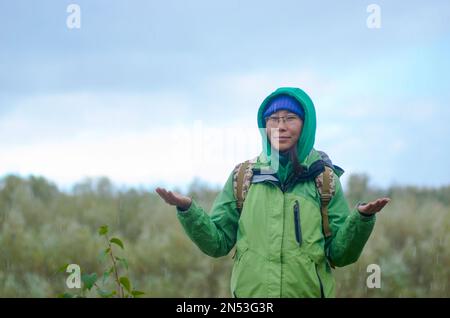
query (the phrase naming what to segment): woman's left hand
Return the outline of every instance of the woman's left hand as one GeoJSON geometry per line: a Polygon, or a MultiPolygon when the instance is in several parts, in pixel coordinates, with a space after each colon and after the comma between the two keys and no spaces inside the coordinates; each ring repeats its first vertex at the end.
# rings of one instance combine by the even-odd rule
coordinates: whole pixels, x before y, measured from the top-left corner
{"type": "Polygon", "coordinates": [[[372,215],[381,211],[388,202],[390,202],[390,198],[380,198],[376,200],[363,205],[359,205],[358,207],[358,211],[364,214],[371,215],[372,215]]]}

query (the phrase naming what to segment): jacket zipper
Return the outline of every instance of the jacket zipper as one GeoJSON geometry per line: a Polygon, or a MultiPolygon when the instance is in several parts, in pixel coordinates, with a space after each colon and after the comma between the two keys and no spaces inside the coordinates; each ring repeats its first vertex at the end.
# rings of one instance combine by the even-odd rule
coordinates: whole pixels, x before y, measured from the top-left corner
{"type": "Polygon", "coordinates": [[[302,244],[302,238],[301,225],[299,209],[299,204],[298,200],[296,200],[294,206],[294,218],[295,230],[295,234],[296,240],[299,246],[302,244]]]}
{"type": "Polygon", "coordinates": [[[276,181],[270,180],[266,180],[268,181],[263,181],[269,183],[280,189],[283,193],[284,192],[283,189],[283,188],[280,182],[278,181],[274,182],[276,181]]]}
{"type": "Polygon", "coordinates": [[[320,287],[320,290],[321,298],[325,298],[324,294],[323,285],[320,277],[318,272],[317,265],[316,263],[315,265],[316,275],[317,275],[320,287]]]}

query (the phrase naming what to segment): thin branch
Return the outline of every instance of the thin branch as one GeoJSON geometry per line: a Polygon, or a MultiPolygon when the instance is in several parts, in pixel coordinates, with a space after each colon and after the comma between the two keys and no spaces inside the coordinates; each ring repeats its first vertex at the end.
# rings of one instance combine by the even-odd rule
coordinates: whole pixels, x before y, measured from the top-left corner
{"type": "Polygon", "coordinates": [[[113,263],[113,270],[115,275],[115,279],[118,286],[119,292],[119,297],[124,298],[124,292],[119,280],[117,268],[116,263],[114,256],[112,252],[112,246],[109,239],[108,235],[106,233],[105,237],[106,237],[109,248],[109,253],[113,263]]]}

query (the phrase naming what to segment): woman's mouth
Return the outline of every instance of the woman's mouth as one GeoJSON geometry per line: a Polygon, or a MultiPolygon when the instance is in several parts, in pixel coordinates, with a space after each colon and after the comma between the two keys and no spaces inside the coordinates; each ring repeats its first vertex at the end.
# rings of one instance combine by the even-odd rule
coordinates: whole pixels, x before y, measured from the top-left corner
{"type": "Polygon", "coordinates": [[[286,141],[290,140],[290,137],[275,137],[275,140],[278,140],[279,143],[288,142],[286,141]]]}

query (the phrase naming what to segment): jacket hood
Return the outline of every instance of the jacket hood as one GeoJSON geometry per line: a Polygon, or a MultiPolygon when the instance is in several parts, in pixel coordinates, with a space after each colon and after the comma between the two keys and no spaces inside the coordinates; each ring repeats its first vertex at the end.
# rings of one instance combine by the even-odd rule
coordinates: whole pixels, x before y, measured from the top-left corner
{"type": "Polygon", "coordinates": [[[258,110],[257,120],[260,133],[262,138],[263,150],[260,157],[263,161],[272,162],[275,156],[272,152],[271,146],[266,131],[266,125],[263,116],[264,111],[269,101],[274,97],[281,94],[289,95],[295,98],[303,107],[305,114],[302,131],[297,143],[297,153],[300,163],[306,163],[305,161],[313,149],[315,140],[316,126],[316,115],[313,103],[310,97],[301,89],[292,87],[280,87],[264,99],[258,110]]]}

